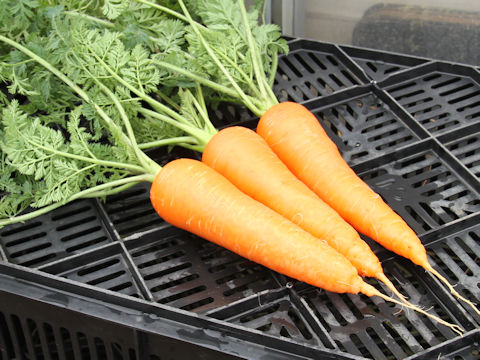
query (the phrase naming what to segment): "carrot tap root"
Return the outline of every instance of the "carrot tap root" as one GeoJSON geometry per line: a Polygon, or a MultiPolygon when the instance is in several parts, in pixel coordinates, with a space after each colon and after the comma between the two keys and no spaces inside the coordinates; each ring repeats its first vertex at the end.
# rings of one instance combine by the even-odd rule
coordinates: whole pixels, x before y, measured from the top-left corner
{"type": "Polygon", "coordinates": [[[429,264],[424,266],[425,269],[430,272],[436,277],[443,283],[445,284],[452,294],[453,295],[467,304],[480,316],[480,312],[476,306],[476,304],[462,296],[454,289],[453,285],[449,283],[447,279],[443,276],[428,263],[429,264]]]}
{"type": "Polygon", "coordinates": [[[442,319],[435,315],[429,313],[419,307],[412,304],[407,301],[399,301],[382,293],[378,290],[369,284],[365,283],[360,292],[368,296],[378,296],[385,300],[416,311],[448,327],[453,331],[462,336],[464,331],[459,325],[453,324],[442,319]]]}
{"type": "Polygon", "coordinates": [[[409,303],[404,295],[400,293],[400,292],[388,278],[384,273],[380,273],[376,275],[376,278],[383,282],[387,287],[390,290],[400,299],[404,302],[407,303],[409,303]]]}

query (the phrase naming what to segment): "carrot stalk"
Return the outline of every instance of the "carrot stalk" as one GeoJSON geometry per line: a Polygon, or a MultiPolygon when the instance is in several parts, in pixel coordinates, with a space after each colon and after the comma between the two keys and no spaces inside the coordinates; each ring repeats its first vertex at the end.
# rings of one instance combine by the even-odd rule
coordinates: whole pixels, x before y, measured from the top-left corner
{"type": "Polygon", "coordinates": [[[264,138],[269,145],[290,170],[357,230],[378,242],[386,248],[410,260],[430,272],[447,285],[452,294],[472,307],[476,313],[480,313],[473,303],[460,295],[429,263],[425,248],[416,234],[401,217],[392,210],[366,183],[362,181],[348,165],[342,157],[336,146],[326,133],[314,115],[302,105],[291,102],[286,102],[271,107],[261,118],[258,124],[257,133],[264,138]]]}

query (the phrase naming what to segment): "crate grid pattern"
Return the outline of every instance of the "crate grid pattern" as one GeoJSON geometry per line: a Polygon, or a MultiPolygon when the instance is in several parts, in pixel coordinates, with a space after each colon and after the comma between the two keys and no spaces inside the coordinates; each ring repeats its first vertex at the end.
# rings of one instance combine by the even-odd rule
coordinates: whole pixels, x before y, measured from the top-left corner
{"type": "MultiPolygon", "coordinates": [[[[474,342],[467,343],[448,329],[422,316],[376,298],[370,299],[364,296],[332,294],[286,278],[203,240],[172,227],[158,218],[148,201],[148,185],[139,185],[120,195],[109,197],[104,204],[91,199],[69,204],[41,218],[0,230],[1,255],[8,262],[115,293],[184,310],[254,331],[260,341],[273,338],[294,354],[293,344],[331,351],[335,358],[420,359],[439,354],[442,346],[456,359],[478,358],[480,318],[450,296],[437,281],[406,261],[392,255],[366,238],[383,262],[386,273],[400,290],[415,303],[423,305],[442,318],[461,324],[474,342]]],[[[480,302],[479,278],[480,274],[480,229],[471,219],[480,213],[480,185],[471,184],[480,177],[480,129],[477,124],[480,111],[480,86],[477,79],[442,63],[430,68],[427,60],[302,40],[292,40],[292,53],[280,58],[274,89],[280,100],[298,101],[310,108],[355,171],[397,211],[423,239],[433,264],[449,281],[459,284],[457,290],[474,302],[480,302]],[[443,237],[442,229],[459,229],[443,237]]],[[[135,359],[145,350],[140,339],[130,343],[133,330],[124,332],[127,344],[105,340],[82,318],[74,334],[66,324],[45,321],[38,315],[8,311],[0,306],[0,360],[18,357],[64,358],[135,359]]],[[[237,123],[253,126],[251,114],[235,107],[224,107],[214,113],[217,127],[237,123]]],[[[161,152],[155,159],[163,163],[170,158],[161,152]]],[[[371,284],[385,291],[381,284],[370,279],[371,284]]],[[[149,359],[162,359],[161,355],[151,353],[149,359]]]]}

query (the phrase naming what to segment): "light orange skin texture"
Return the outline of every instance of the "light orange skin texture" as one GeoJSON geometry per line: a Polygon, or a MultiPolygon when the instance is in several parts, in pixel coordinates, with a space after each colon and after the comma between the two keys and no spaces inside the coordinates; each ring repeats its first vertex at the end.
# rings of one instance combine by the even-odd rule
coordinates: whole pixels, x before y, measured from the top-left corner
{"type": "Polygon", "coordinates": [[[386,248],[409,259],[418,265],[425,266],[428,262],[425,249],[415,233],[398,214],[393,211],[368,185],[359,178],[343,159],[336,146],[326,133],[315,116],[306,108],[298,103],[286,102],[271,107],[261,118],[258,124],[257,133],[264,138],[270,147],[290,170],[320,197],[333,208],[348,222],[357,230],[378,242],[386,248]]]}
{"type": "Polygon", "coordinates": [[[332,292],[345,293],[357,293],[365,288],[365,284],[351,263],[342,255],[293,223],[240,191],[224,177],[200,161],[189,159],[178,159],[167,164],[157,175],[152,185],[150,196],[154,208],[161,217],[171,224],[215,243],[253,261],[285,275],[332,292]]]}
{"type": "Polygon", "coordinates": [[[238,188],[245,193],[298,225],[316,237],[325,241],[331,246],[346,257],[357,269],[360,275],[374,277],[383,272],[380,262],[376,256],[353,228],[339,216],[337,212],[324,202],[289,170],[270,148],[264,139],[253,131],[244,127],[235,126],[223,129],[210,140],[203,153],[202,161],[224,176],[238,188]]]}

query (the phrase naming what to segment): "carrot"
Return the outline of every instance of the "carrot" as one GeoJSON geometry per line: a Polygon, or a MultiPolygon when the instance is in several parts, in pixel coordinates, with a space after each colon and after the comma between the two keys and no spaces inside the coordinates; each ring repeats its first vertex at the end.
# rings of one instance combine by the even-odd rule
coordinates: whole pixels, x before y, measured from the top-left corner
{"type": "Polygon", "coordinates": [[[206,146],[202,156],[202,162],[206,164],[224,176],[240,190],[296,224],[314,236],[325,241],[333,248],[346,257],[358,271],[359,275],[377,278],[386,284],[388,288],[404,302],[412,306],[385,275],[379,260],[367,244],[360,237],[353,227],[346,222],[342,217],[316,194],[295,176],[275,154],[264,139],[252,130],[239,126],[233,126],[222,130],[213,137],[206,146]]]}
{"type": "Polygon", "coordinates": [[[373,239],[388,249],[410,260],[433,274],[447,286],[453,295],[467,303],[480,315],[480,312],[472,302],[460,295],[444,277],[430,265],[425,248],[416,234],[399,215],[394,212],[366,183],[362,181],[348,165],[342,157],[336,146],[326,133],[315,116],[306,108],[299,104],[291,102],[284,102],[272,107],[264,113],[258,124],[257,133],[264,138],[269,145],[290,170],[357,230],[373,239]]]}
{"type": "MultiPolygon", "coordinates": [[[[223,176],[205,164],[194,159],[178,159],[172,161],[163,167],[153,181],[150,196],[153,207],[162,218],[173,225],[202,237],[259,264],[290,277],[329,291],[340,293],[362,293],[368,296],[378,296],[384,299],[414,309],[413,305],[406,305],[381,293],[377,289],[363,281],[356,269],[343,255],[284,217],[242,192],[223,176]]],[[[454,331],[461,333],[461,328],[427,313],[431,317],[448,326],[454,331]]]]}
{"type": "Polygon", "coordinates": [[[380,262],[376,256],[353,228],[293,174],[269,147],[265,140],[253,131],[245,127],[235,126],[221,130],[209,141],[202,155],[202,161],[224,176],[242,191],[295,223],[316,237],[325,240],[335,249],[347,257],[356,268],[361,276],[376,277],[383,273],[380,262]]]}

